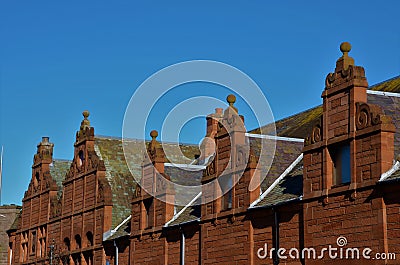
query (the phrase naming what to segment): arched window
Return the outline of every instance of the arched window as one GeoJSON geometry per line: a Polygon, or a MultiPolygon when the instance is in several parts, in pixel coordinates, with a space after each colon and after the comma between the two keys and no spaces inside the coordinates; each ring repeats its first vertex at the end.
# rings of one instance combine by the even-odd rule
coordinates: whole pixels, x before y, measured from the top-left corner
{"type": "Polygon", "coordinates": [[[86,234],[87,241],[87,245],[88,247],[93,246],[93,235],[91,231],[88,231],[86,234]]]}
{"type": "Polygon", "coordinates": [[[85,159],[84,154],[84,153],[81,149],[78,154],[78,166],[82,166],[84,162],[85,159]]]}
{"type": "Polygon", "coordinates": [[[66,250],[68,251],[72,250],[70,248],[70,240],[67,236],[65,239],[64,237],[64,245],[66,250]]]}
{"type": "Polygon", "coordinates": [[[34,180],[34,186],[35,188],[38,187],[38,186],[40,182],[40,177],[39,172],[36,172],[34,180]]]}
{"type": "Polygon", "coordinates": [[[76,249],[80,249],[81,247],[81,237],[78,233],[76,236],[75,234],[75,247],[76,249]]]}

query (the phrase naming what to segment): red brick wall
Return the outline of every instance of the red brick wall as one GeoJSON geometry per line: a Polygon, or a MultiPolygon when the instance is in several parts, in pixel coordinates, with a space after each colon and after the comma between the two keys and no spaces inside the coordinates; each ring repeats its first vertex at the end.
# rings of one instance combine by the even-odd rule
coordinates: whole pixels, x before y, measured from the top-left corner
{"type": "Polygon", "coordinates": [[[32,247],[31,232],[36,232],[38,240],[40,232],[44,229],[46,242],[45,253],[39,256],[39,245],[37,244],[35,253],[29,253],[27,262],[41,262],[48,258],[47,253],[51,244],[56,244],[55,256],[69,253],[64,243],[65,237],[70,239],[70,250],[83,259],[88,259],[88,255],[94,255],[94,264],[103,264],[105,260],[102,243],[103,233],[111,228],[111,203],[104,198],[110,197],[110,186],[103,185],[103,194],[99,188],[99,181],[104,179],[104,165],[94,153],[94,133],[93,128],[82,128],[77,135],[77,141],[75,145],[74,160],[63,184],[62,196],[59,202],[56,197],[58,189],[49,171],[49,165],[52,161],[52,145],[44,139],[38,147],[38,152],[35,156],[31,182],[23,199],[21,225],[15,233],[14,262],[19,265],[22,260],[21,245],[21,234],[28,234],[29,240],[29,251],[32,247]],[[84,159],[82,163],[78,163],[78,154],[80,150],[84,153],[84,159]],[[75,236],[79,235],[81,239],[80,246],[76,243],[75,236]],[[93,236],[93,244],[87,237],[89,231],[93,236]],[[37,175],[41,179],[37,185],[37,175]]]}

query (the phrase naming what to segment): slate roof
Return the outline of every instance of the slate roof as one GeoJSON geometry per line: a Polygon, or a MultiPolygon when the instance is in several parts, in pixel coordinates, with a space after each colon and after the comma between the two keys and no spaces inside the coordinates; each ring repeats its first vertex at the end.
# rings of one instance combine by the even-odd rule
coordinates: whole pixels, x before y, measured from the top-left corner
{"type": "Polygon", "coordinates": [[[400,180],[400,169],[395,172],[389,177],[388,178],[387,180],[400,180]]]}
{"type": "Polygon", "coordinates": [[[188,203],[189,198],[194,198],[201,190],[200,186],[201,184],[201,179],[203,174],[203,170],[189,170],[184,168],[165,166],[165,173],[170,177],[172,182],[179,185],[175,185],[175,203],[177,207],[177,211],[188,203]],[[185,188],[188,186],[196,186],[196,188],[191,189],[185,188]],[[179,196],[183,194],[186,196],[179,196]],[[185,193],[182,192],[185,191],[185,193]]]}
{"type": "Polygon", "coordinates": [[[62,181],[64,180],[67,173],[70,168],[71,161],[67,160],[55,159],[50,165],[50,173],[52,177],[56,182],[59,189],[58,197],[59,196],[61,196],[62,188],[62,181]]]}
{"type": "Polygon", "coordinates": [[[287,175],[267,194],[257,205],[257,207],[263,206],[264,207],[271,207],[291,200],[298,199],[302,196],[303,190],[303,163],[302,161],[296,165],[291,172],[287,175]]]}
{"type": "Polygon", "coordinates": [[[201,196],[198,197],[193,203],[191,206],[187,207],[184,211],[180,213],[180,210],[177,210],[177,213],[179,213],[179,216],[168,224],[168,227],[174,226],[195,221],[200,219],[201,213],[201,196]]]}
{"type": "Polygon", "coordinates": [[[115,233],[108,238],[107,237],[107,241],[127,236],[129,236],[131,231],[131,221],[129,220],[120,227],[119,228],[115,233]]]}
{"type": "Polygon", "coordinates": [[[17,214],[12,224],[8,230],[5,232],[9,232],[16,231],[19,227],[20,223],[22,214],[22,206],[21,209],[17,214]]]}
{"type": "MultiPolygon", "coordinates": [[[[130,202],[134,193],[136,185],[135,179],[141,179],[141,166],[144,156],[143,149],[143,141],[139,140],[124,140],[124,143],[121,138],[101,136],[95,136],[95,149],[97,154],[104,162],[106,169],[106,177],[111,187],[112,191],[113,210],[112,215],[112,227],[115,227],[123,221],[131,212],[131,207],[130,202]],[[125,156],[126,155],[132,171],[130,171],[126,161],[125,156]],[[124,155],[124,148],[127,153],[124,155]]],[[[178,153],[170,152],[168,161],[172,160],[177,163],[186,163],[190,158],[194,158],[196,154],[200,153],[197,145],[180,145],[180,149],[186,158],[182,158],[178,153]]],[[[164,143],[168,147],[173,145],[168,143],[164,143]]]]}
{"type": "MultiPolygon", "coordinates": [[[[261,162],[272,159],[272,163],[267,174],[266,172],[260,173],[265,177],[261,185],[261,190],[264,191],[277,179],[302,152],[303,146],[303,142],[297,142],[282,140],[276,140],[275,152],[267,152],[264,157],[260,157],[261,139],[252,137],[250,137],[250,146],[253,151],[255,156],[260,158],[261,162]]],[[[264,146],[268,147],[268,142],[264,146]]]]}
{"type": "MultiPolygon", "coordinates": [[[[380,95],[368,94],[368,102],[379,106],[382,108],[385,114],[391,117],[394,124],[396,128],[395,137],[395,154],[400,154],[400,94],[399,97],[380,95]]],[[[398,89],[400,90],[400,83],[399,81],[399,85],[398,89]]],[[[398,79],[400,82],[400,78],[398,79]]]]}

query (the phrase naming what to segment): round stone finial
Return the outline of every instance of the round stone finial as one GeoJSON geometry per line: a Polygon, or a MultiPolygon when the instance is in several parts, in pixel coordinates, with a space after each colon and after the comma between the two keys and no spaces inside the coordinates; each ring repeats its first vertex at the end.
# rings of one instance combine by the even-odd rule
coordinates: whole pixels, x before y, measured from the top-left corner
{"type": "Polygon", "coordinates": [[[342,53],[346,53],[350,52],[351,48],[351,44],[348,42],[343,42],[342,44],[341,42],[340,49],[342,53]]]}
{"type": "Polygon", "coordinates": [[[158,132],[156,130],[152,130],[150,133],[150,135],[152,138],[153,139],[157,138],[158,136],[158,132]]]}
{"type": "Polygon", "coordinates": [[[236,96],[232,94],[231,94],[227,96],[227,102],[231,105],[236,102],[236,96]]]}
{"type": "Polygon", "coordinates": [[[88,110],[85,110],[85,112],[84,110],[82,114],[85,119],[87,119],[89,117],[90,113],[88,110]]]}

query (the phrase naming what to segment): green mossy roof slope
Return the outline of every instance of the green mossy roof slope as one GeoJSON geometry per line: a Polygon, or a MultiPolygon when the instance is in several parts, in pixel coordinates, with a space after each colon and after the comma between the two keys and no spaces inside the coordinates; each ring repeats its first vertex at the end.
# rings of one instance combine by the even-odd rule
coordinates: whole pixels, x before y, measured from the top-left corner
{"type": "MultiPolygon", "coordinates": [[[[131,206],[130,202],[136,187],[136,180],[140,180],[141,176],[141,167],[144,156],[145,145],[149,144],[139,140],[123,140],[120,138],[101,136],[95,136],[95,149],[97,154],[104,162],[106,169],[106,177],[111,187],[112,191],[113,210],[112,215],[112,227],[115,227],[123,221],[131,212],[131,206]],[[127,163],[129,163],[129,168],[127,163]]],[[[196,154],[200,153],[197,145],[180,145],[178,150],[171,150],[168,154],[167,162],[172,161],[176,163],[186,163],[194,158],[196,154]],[[179,153],[182,152],[183,156],[179,153]]],[[[174,145],[169,143],[162,143],[168,148],[174,145]]]]}
{"type": "Polygon", "coordinates": [[[70,169],[71,161],[67,160],[55,159],[50,165],[50,173],[53,179],[55,180],[61,194],[62,188],[63,188],[62,183],[69,169],[70,169]]]}

